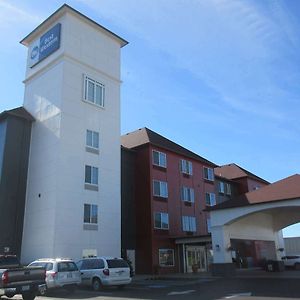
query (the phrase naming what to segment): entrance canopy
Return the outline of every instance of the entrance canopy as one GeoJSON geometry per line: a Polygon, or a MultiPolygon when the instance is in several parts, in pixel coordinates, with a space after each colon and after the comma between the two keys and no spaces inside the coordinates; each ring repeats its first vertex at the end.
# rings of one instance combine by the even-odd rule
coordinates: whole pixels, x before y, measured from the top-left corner
{"type": "Polygon", "coordinates": [[[213,259],[215,264],[225,264],[232,263],[236,258],[235,245],[250,245],[257,252],[254,256],[260,257],[262,259],[275,259],[279,260],[283,254],[284,248],[281,229],[293,224],[300,222],[300,175],[297,174],[284,179],[251,192],[245,194],[233,200],[221,203],[209,209],[211,218],[211,226],[212,240],[214,255],[213,259]]]}

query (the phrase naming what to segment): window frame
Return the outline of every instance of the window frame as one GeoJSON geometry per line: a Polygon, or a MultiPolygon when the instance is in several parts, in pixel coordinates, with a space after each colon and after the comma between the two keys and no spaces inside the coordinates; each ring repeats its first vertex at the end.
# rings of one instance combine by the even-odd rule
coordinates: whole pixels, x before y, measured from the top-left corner
{"type": "Polygon", "coordinates": [[[182,231],[187,232],[197,232],[197,226],[196,217],[194,216],[188,216],[184,215],[186,216],[182,216],[182,231]],[[188,228],[187,229],[185,225],[187,225],[188,228]],[[193,220],[194,220],[194,222],[190,222],[193,220]]]}
{"type": "Polygon", "coordinates": [[[89,165],[85,165],[85,184],[91,185],[93,186],[97,186],[98,188],[99,182],[99,169],[100,168],[89,165]],[[90,167],[91,172],[90,174],[91,182],[87,182],[86,180],[87,178],[86,173],[87,167],[90,167]],[[97,183],[93,183],[93,178],[95,173],[92,171],[95,169],[97,169],[97,183]]]}
{"type": "Polygon", "coordinates": [[[156,150],[152,150],[152,164],[159,167],[166,168],[167,168],[167,157],[166,153],[156,150]],[[154,158],[154,153],[158,153],[158,163],[159,164],[155,163],[154,158]],[[165,160],[165,164],[161,164],[161,156],[164,156],[165,160]]]}
{"type": "Polygon", "coordinates": [[[105,108],[105,85],[102,83],[85,74],[84,75],[84,82],[83,101],[94,105],[101,108],[105,108]],[[88,84],[89,82],[93,84],[94,85],[93,92],[93,101],[89,100],[89,94],[88,84]],[[98,85],[101,89],[101,103],[99,104],[97,103],[96,94],[96,89],[98,85]]]}
{"type": "Polygon", "coordinates": [[[84,203],[84,210],[83,223],[86,224],[90,224],[97,225],[98,223],[98,206],[99,205],[95,204],[84,203]],[[86,222],[85,217],[85,210],[86,206],[89,206],[89,222],[86,222]],[[93,208],[97,208],[96,209],[96,222],[93,222],[93,219],[95,216],[93,216],[93,208]]]}
{"type": "Polygon", "coordinates": [[[230,183],[226,183],[226,195],[231,195],[231,184],[230,183]]]}
{"type": "Polygon", "coordinates": [[[207,218],[206,222],[207,228],[207,232],[210,233],[211,233],[211,219],[209,218],[207,218]]]}
{"type": "Polygon", "coordinates": [[[165,230],[169,230],[170,225],[169,224],[169,214],[165,212],[154,212],[154,229],[165,230]],[[162,220],[162,217],[164,214],[167,218],[168,223],[167,221],[167,223],[168,227],[166,228],[165,228],[161,225],[163,224],[162,220]],[[160,227],[157,227],[156,224],[156,215],[160,214],[158,215],[160,215],[160,227]]]}
{"type": "Polygon", "coordinates": [[[222,194],[225,194],[225,183],[223,181],[219,181],[218,188],[218,192],[222,194]]]}
{"type": "Polygon", "coordinates": [[[100,137],[99,132],[88,129],[86,131],[86,147],[97,150],[99,150],[100,146],[100,137]],[[91,132],[92,141],[92,145],[88,145],[88,132],[91,132]],[[95,133],[98,137],[98,147],[95,147],[94,144],[94,137],[95,133]]]}
{"type": "Polygon", "coordinates": [[[156,197],[166,198],[167,200],[168,196],[168,184],[167,182],[154,179],[153,180],[153,196],[156,197]],[[160,195],[156,194],[155,189],[155,183],[159,183],[159,194],[160,195]],[[162,193],[161,193],[163,189],[162,188],[162,184],[165,184],[166,190],[166,195],[162,195],[162,193]]]}
{"type": "Polygon", "coordinates": [[[205,167],[203,167],[203,175],[204,179],[212,182],[214,181],[214,172],[213,168],[205,167]],[[206,169],[207,171],[207,178],[206,175],[206,169]]]}
{"type": "Polygon", "coordinates": [[[193,174],[193,169],[192,162],[188,160],[184,159],[181,159],[180,162],[180,169],[181,173],[185,174],[186,175],[192,176],[193,174]]]}
{"type": "Polygon", "coordinates": [[[207,206],[215,206],[216,204],[216,197],[215,193],[207,192],[205,194],[205,202],[207,206]],[[212,205],[212,197],[210,196],[214,195],[214,202],[212,205]],[[209,195],[209,204],[207,201],[207,195],[209,195]]]}
{"type": "Polygon", "coordinates": [[[159,266],[162,267],[174,267],[175,265],[175,253],[174,249],[170,248],[161,248],[157,249],[159,250],[159,256],[158,254],[159,262],[159,266]],[[164,251],[172,251],[172,260],[173,264],[171,265],[162,264],[161,261],[161,252],[163,252],[164,251]]]}
{"type": "Polygon", "coordinates": [[[194,189],[186,186],[182,186],[181,189],[181,194],[180,192],[181,198],[181,200],[185,202],[194,203],[195,201],[195,194],[194,189]],[[185,196],[188,196],[186,199],[185,196]]]}

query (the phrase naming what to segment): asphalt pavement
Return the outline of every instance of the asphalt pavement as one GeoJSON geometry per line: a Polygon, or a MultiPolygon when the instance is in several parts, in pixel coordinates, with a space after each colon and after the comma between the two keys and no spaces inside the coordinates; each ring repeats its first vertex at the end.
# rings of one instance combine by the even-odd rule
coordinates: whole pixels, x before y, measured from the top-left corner
{"type": "Polygon", "coordinates": [[[94,292],[88,289],[79,289],[73,294],[69,294],[64,291],[58,291],[47,297],[38,297],[38,300],[80,299],[101,300],[126,299],[151,299],[155,300],[166,299],[177,299],[192,300],[196,299],[207,300],[225,299],[244,300],[258,300],[283,299],[287,300],[287,298],[300,299],[300,283],[299,279],[287,278],[288,279],[272,278],[203,278],[205,279],[185,280],[139,280],[128,286],[123,291],[116,288],[106,288],[99,292],[94,292]]]}

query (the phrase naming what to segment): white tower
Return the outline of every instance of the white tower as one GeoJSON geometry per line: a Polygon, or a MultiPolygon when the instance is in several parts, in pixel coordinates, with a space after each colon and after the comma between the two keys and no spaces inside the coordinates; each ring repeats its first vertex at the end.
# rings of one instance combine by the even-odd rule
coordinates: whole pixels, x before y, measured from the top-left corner
{"type": "Polygon", "coordinates": [[[53,14],[20,42],[28,48],[28,54],[25,83],[24,107],[36,118],[32,131],[22,249],[22,262],[26,263],[41,257],[70,257],[77,259],[89,254],[119,256],[121,247],[120,172],[120,48],[126,45],[126,41],[67,5],[64,5],[53,14]]]}

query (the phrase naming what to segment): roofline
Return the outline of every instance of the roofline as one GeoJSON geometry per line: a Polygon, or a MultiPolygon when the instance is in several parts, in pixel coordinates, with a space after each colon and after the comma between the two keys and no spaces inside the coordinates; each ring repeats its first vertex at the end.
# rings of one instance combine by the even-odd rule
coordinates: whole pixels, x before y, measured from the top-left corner
{"type": "Polygon", "coordinates": [[[50,19],[61,11],[65,8],[70,10],[81,17],[92,23],[113,36],[121,42],[121,48],[127,45],[129,42],[119,36],[106,28],[90,18],[80,12],[72,7],[65,3],[54,12],[32,31],[20,41],[21,44],[27,46],[28,44],[26,41],[28,38],[44,26],[50,19]]]}
{"type": "Polygon", "coordinates": [[[0,113],[0,120],[4,119],[10,116],[25,120],[32,122],[36,121],[35,120],[35,118],[26,110],[23,108],[25,107],[21,106],[10,110],[4,110],[4,111],[0,113]],[[26,111],[27,115],[28,115],[27,117],[25,116],[20,115],[15,113],[16,109],[17,111],[18,109],[22,109],[26,111]]]}
{"type": "Polygon", "coordinates": [[[160,136],[171,143],[175,144],[180,147],[184,149],[189,152],[193,153],[196,156],[198,156],[198,158],[193,157],[190,155],[182,154],[175,150],[168,147],[162,146],[164,145],[154,143],[150,141],[148,141],[144,143],[142,143],[131,148],[131,149],[135,149],[140,147],[148,145],[148,144],[151,145],[176,153],[190,158],[191,159],[197,160],[212,166],[215,168],[219,166],[203,157],[197,154],[183,146],[175,142],[156,132],[146,127],[143,127],[132,132],[126,133],[121,136],[121,137],[124,136],[124,137],[136,132],[139,130],[144,129],[152,132],[155,134],[160,136]]]}
{"type": "Polygon", "coordinates": [[[300,199],[300,197],[292,197],[290,198],[280,199],[268,201],[264,202],[250,203],[249,202],[244,204],[244,205],[233,206],[229,207],[222,207],[218,208],[213,206],[211,208],[209,207],[206,208],[202,211],[214,211],[228,209],[239,208],[249,206],[260,205],[265,204],[278,202],[287,201],[293,200],[300,199]]]}

